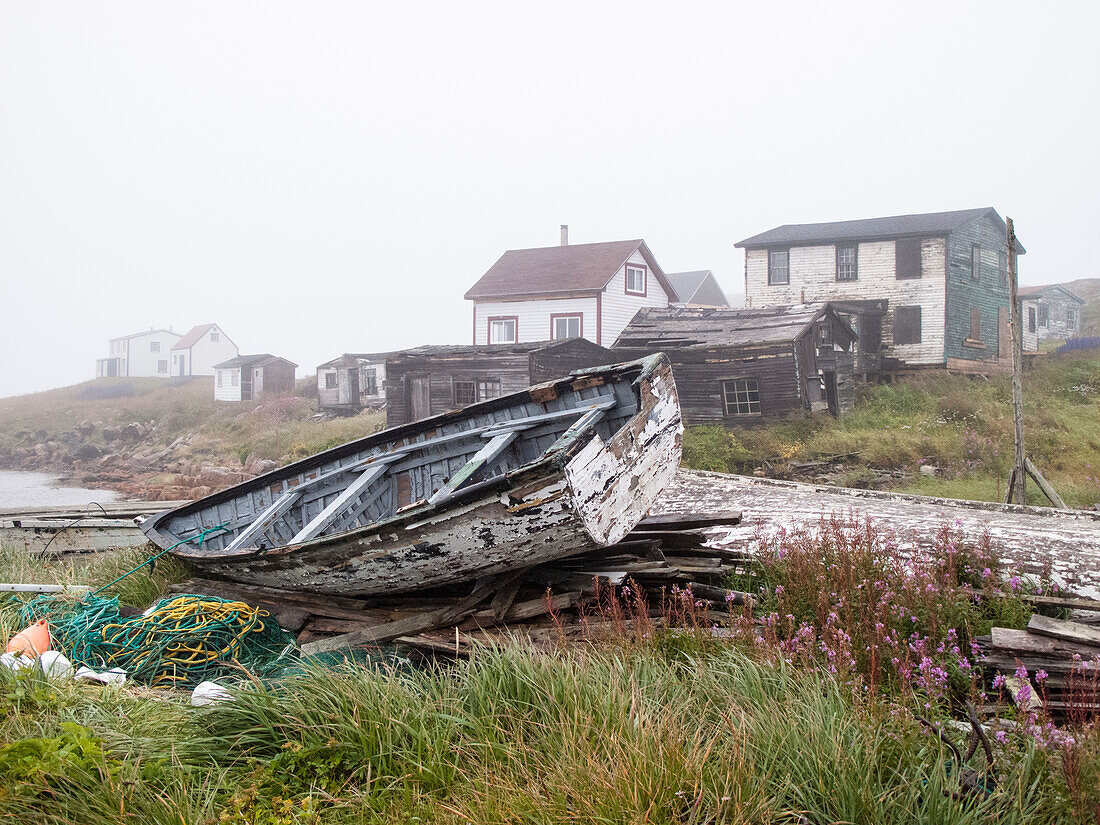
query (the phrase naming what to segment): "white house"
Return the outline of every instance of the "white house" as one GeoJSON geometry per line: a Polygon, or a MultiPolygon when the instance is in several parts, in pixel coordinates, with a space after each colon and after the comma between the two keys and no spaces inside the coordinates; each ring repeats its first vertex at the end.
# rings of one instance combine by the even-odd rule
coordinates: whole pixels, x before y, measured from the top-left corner
{"type": "Polygon", "coordinates": [[[152,329],[126,336],[110,339],[108,349],[109,353],[107,358],[96,359],[96,377],[170,377],[169,364],[170,350],[181,336],[169,330],[152,329]]]}
{"type": "Polygon", "coordinates": [[[506,251],[464,296],[473,303],[473,344],[514,343],[582,337],[601,345],[612,343],[641,307],[667,307],[675,294],[664,273],[643,240],[568,245],[564,226],[561,246],[506,251]]]}
{"type": "Polygon", "coordinates": [[[357,412],[362,409],[381,407],[386,401],[384,383],[386,379],[386,359],[390,353],[346,353],[339,357],[319,365],[316,372],[319,406],[323,410],[331,410],[339,412],[357,412]]]}
{"type": "Polygon", "coordinates": [[[194,327],[174,344],[171,349],[171,375],[176,376],[196,376],[215,375],[215,364],[234,358],[240,354],[237,346],[215,322],[194,327]]]}

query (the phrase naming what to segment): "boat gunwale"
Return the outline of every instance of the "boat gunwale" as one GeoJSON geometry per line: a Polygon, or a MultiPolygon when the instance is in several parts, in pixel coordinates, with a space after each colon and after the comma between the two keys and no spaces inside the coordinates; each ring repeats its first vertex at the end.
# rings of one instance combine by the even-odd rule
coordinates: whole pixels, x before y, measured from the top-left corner
{"type": "Polygon", "coordinates": [[[640,392],[640,386],[664,364],[672,368],[663,352],[629,362],[575,371],[564,377],[533,385],[524,390],[451,410],[435,416],[377,432],[332,448],[176,508],[155,513],[141,523],[141,529],[152,542],[163,548],[177,544],[171,553],[183,559],[237,561],[295,553],[307,548],[317,549],[336,542],[351,543],[382,531],[402,528],[404,524],[419,521],[428,516],[468,504],[471,500],[529,484],[540,479],[564,478],[564,469],[569,460],[590,441],[590,429],[578,433],[568,442],[509,472],[462,488],[444,501],[434,504],[423,501],[380,521],[349,530],[316,537],[307,541],[263,549],[252,547],[230,553],[205,551],[164,535],[157,527],[172,515],[185,515],[237,498],[241,493],[265,487],[275,479],[306,471],[347,453],[361,451],[379,441],[388,443],[468,417],[514,406],[518,398],[549,389],[569,388],[576,380],[600,375],[610,377],[638,370],[630,382],[637,395],[638,409],[612,436],[629,426],[646,407],[640,392]]]}

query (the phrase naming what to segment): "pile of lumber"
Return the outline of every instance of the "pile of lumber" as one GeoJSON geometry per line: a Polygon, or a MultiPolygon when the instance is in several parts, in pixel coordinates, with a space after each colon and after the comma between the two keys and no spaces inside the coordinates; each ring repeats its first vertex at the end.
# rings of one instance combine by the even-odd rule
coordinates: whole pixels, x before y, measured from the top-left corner
{"type": "Polygon", "coordinates": [[[566,557],[561,560],[433,590],[373,597],[343,597],[197,578],[171,586],[170,592],[199,594],[239,600],[268,611],[283,628],[296,634],[305,654],[317,654],[346,648],[390,643],[425,656],[465,657],[477,645],[518,637],[537,644],[596,633],[611,622],[607,614],[608,598],[629,603],[634,615],[642,611],[655,627],[665,620],[669,598],[687,599],[701,619],[717,625],[730,619],[729,605],[752,605],[752,596],[723,587],[731,573],[742,571],[747,558],[744,553],[707,546],[708,531],[740,523],[739,511],[698,515],[657,515],[646,518],[618,544],[566,557]]]}
{"type": "Polygon", "coordinates": [[[990,636],[979,639],[983,651],[978,663],[1004,675],[1006,688],[1015,698],[1023,684],[1017,675],[1020,666],[1026,670],[1035,709],[1041,703],[1053,716],[1061,718],[1090,715],[1100,710],[1100,602],[1078,599],[1060,599],[1048,597],[1030,597],[1031,601],[1072,611],[1075,620],[1058,619],[1036,614],[1032,616],[1026,630],[993,627],[990,636]],[[1045,672],[1045,678],[1036,678],[1040,671],[1045,672]]]}

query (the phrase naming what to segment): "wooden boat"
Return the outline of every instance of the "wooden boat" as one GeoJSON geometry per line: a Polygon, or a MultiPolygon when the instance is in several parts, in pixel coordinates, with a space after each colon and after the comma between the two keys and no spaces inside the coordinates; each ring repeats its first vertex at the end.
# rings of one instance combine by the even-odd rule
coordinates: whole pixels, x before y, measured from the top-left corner
{"type": "Polygon", "coordinates": [[[478,578],[549,561],[619,541],[643,516],[679,466],[683,427],[669,361],[660,353],[638,361],[576,372],[570,376],[372,435],[316,455],[144,521],[141,528],[154,543],[195,566],[205,575],[253,584],[334,594],[365,595],[406,591],[478,578]]]}
{"type": "Polygon", "coordinates": [[[133,502],[125,501],[90,504],[84,507],[58,506],[14,508],[0,510],[0,543],[20,548],[31,554],[63,555],[119,549],[145,547],[149,541],[133,519],[138,516],[147,516],[169,506],[179,506],[186,502],[133,502]]]}

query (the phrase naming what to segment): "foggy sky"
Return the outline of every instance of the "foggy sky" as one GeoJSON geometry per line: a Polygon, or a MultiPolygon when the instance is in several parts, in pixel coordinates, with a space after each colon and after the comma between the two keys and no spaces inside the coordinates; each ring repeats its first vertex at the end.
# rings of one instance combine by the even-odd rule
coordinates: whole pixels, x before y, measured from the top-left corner
{"type": "Polygon", "coordinates": [[[1098,189],[1097,4],[936,3],[802,4],[576,3],[422,4],[182,2],[82,3],[0,0],[0,397],[91,379],[109,338],[170,324],[175,331],[216,320],[246,353],[268,351],[296,361],[301,376],[341,353],[470,341],[471,308],[461,295],[506,249],[553,245],[564,222],[574,243],[643,237],[666,272],[711,268],[728,294],[743,292],[743,253],[732,244],[775,225],[990,206],[1013,218],[1028,252],[1019,265],[1023,284],[1100,276],[1094,197],[1098,189]]]}

